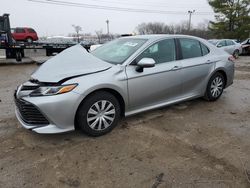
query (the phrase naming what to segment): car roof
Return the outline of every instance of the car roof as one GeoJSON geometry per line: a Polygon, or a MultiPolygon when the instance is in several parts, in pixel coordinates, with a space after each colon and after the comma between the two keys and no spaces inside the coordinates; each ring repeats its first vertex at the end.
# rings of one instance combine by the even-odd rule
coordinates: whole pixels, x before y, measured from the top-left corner
{"type": "Polygon", "coordinates": [[[169,34],[150,34],[148,35],[139,35],[131,36],[123,37],[121,38],[139,39],[154,40],[156,40],[166,38],[183,38],[181,37],[185,38],[200,39],[202,39],[194,36],[186,35],[169,34]]]}
{"type": "Polygon", "coordinates": [[[207,41],[216,41],[229,40],[233,41],[237,39],[210,39],[207,41]]]}
{"type": "Polygon", "coordinates": [[[15,27],[10,29],[18,29],[16,28],[21,29],[34,29],[30,27],[15,27]]]}
{"type": "Polygon", "coordinates": [[[216,41],[214,42],[218,41],[221,41],[223,39],[210,39],[207,41],[216,41]]]}

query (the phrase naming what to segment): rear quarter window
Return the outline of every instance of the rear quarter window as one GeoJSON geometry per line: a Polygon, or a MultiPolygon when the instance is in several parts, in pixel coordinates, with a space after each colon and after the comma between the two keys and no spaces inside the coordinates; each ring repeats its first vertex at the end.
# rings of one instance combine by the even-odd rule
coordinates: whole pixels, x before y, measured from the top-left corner
{"type": "Polygon", "coordinates": [[[202,51],[202,55],[204,56],[210,53],[210,51],[208,47],[202,43],[200,43],[202,51]]]}
{"type": "Polygon", "coordinates": [[[29,33],[36,33],[36,31],[34,29],[30,28],[28,29],[27,29],[29,33]]]}

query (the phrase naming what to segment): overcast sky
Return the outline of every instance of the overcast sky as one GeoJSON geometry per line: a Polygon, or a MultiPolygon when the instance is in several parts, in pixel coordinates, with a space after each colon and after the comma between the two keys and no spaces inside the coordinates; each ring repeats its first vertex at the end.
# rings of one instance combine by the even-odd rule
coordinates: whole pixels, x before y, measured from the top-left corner
{"type": "Polygon", "coordinates": [[[105,20],[110,20],[110,33],[132,33],[137,25],[143,22],[163,22],[168,24],[177,23],[188,20],[188,10],[193,10],[197,11],[193,14],[192,23],[195,25],[206,20],[210,20],[214,19],[213,11],[207,2],[207,0],[133,0],[59,0],[69,2],[101,6],[116,7],[150,10],[172,11],[176,14],[141,13],[135,12],[128,12],[105,10],[77,7],[39,3],[26,0],[1,0],[0,14],[9,13],[10,17],[11,27],[24,26],[32,27],[38,32],[39,36],[64,35],[75,32],[74,31],[72,24],[78,25],[82,27],[84,33],[90,33],[94,34],[96,30],[102,29],[104,34],[107,32],[105,20]]]}

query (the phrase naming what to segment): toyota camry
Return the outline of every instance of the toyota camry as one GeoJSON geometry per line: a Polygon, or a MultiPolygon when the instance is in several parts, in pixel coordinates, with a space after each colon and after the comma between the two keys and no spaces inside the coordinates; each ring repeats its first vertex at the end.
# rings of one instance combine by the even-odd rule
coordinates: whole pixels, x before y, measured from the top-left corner
{"type": "Polygon", "coordinates": [[[16,114],[17,118],[23,127],[39,133],[60,133],[80,129],[90,136],[101,136],[111,131],[118,123],[121,117],[128,116],[149,110],[192,99],[202,97],[209,101],[216,101],[222,94],[224,89],[233,84],[234,72],[234,65],[233,58],[225,52],[203,39],[195,37],[182,35],[144,35],[119,38],[103,45],[89,53],[80,44],[67,49],[61,53],[47,61],[34,72],[29,80],[18,87],[15,93],[16,114]]]}

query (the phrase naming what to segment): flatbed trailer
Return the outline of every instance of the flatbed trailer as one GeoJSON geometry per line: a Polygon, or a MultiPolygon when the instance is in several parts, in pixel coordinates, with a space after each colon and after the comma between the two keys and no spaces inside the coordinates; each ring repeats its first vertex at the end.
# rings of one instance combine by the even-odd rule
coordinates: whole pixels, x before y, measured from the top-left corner
{"type": "MultiPolygon", "coordinates": [[[[15,58],[18,62],[22,61],[22,58],[26,56],[24,50],[27,49],[42,49],[46,50],[46,56],[50,56],[54,54],[55,53],[59,53],[68,48],[76,44],[72,43],[67,44],[63,43],[47,43],[35,42],[31,43],[25,42],[21,42],[13,40],[11,32],[10,22],[9,18],[9,14],[3,14],[3,16],[0,16],[0,49],[4,49],[5,50],[6,58],[15,58]]],[[[89,51],[90,47],[91,46],[85,45],[86,50],[89,51]]]]}
{"type": "MultiPolygon", "coordinates": [[[[11,45],[0,45],[0,49],[4,49],[5,51],[6,57],[7,59],[14,58],[19,62],[22,61],[22,58],[25,57],[25,50],[28,49],[32,49],[37,50],[41,49],[46,50],[46,56],[51,56],[56,53],[59,53],[68,48],[76,44],[61,44],[39,43],[35,43],[29,44],[17,42],[11,45]]],[[[85,48],[87,48],[86,46],[85,48]]]]}

